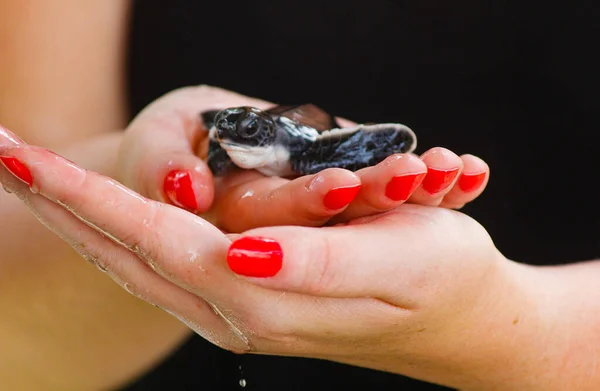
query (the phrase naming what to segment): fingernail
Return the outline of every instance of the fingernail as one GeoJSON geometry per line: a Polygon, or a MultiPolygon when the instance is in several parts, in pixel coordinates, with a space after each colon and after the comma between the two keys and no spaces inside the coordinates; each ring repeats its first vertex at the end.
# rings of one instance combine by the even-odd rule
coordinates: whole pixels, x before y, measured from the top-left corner
{"type": "Polygon", "coordinates": [[[453,181],[458,173],[459,169],[458,168],[450,170],[441,170],[429,168],[426,176],[422,183],[422,188],[426,190],[429,194],[435,194],[447,188],[453,181]]]}
{"type": "Polygon", "coordinates": [[[421,183],[426,175],[426,173],[422,173],[418,174],[411,174],[395,176],[392,178],[386,187],[385,194],[387,197],[394,201],[406,201],[421,183]]]}
{"type": "Polygon", "coordinates": [[[333,210],[341,209],[351,203],[359,192],[361,184],[352,186],[341,187],[330,190],[325,196],[323,201],[326,208],[333,210]]]}
{"type": "Polygon", "coordinates": [[[7,170],[13,174],[16,177],[27,184],[31,187],[33,184],[33,179],[31,173],[25,165],[15,158],[11,157],[0,157],[0,159],[7,170]]]}
{"type": "Polygon", "coordinates": [[[227,262],[231,270],[237,274],[249,277],[271,277],[277,274],[282,267],[283,253],[280,244],[272,239],[261,237],[243,237],[233,242],[229,248],[227,255],[227,262]]]}
{"type": "Polygon", "coordinates": [[[163,185],[165,194],[174,205],[193,211],[197,210],[199,206],[193,186],[192,177],[191,173],[188,171],[178,171],[176,170],[169,173],[166,177],[163,185]]]}
{"type": "Polygon", "coordinates": [[[464,192],[469,193],[467,192],[472,192],[480,188],[484,181],[486,176],[486,171],[481,173],[473,174],[463,174],[459,177],[458,181],[458,185],[460,189],[464,192]]]}

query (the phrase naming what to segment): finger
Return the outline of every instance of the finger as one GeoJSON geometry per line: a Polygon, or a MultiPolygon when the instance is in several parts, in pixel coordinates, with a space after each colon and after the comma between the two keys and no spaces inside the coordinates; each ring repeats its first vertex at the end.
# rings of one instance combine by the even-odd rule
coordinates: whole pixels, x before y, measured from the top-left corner
{"type": "Polygon", "coordinates": [[[421,158],[427,167],[427,174],[420,185],[409,198],[409,202],[423,205],[436,206],[440,204],[447,193],[451,190],[457,179],[463,167],[463,161],[454,153],[447,149],[439,147],[435,147],[424,153],[421,158]]]}
{"type": "Polygon", "coordinates": [[[468,203],[479,197],[486,187],[489,180],[489,167],[485,161],[473,155],[461,155],[464,167],[456,183],[448,193],[444,197],[440,206],[450,208],[459,209],[468,203]]]}
{"type": "Polygon", "coordinates": [[[332,219],[332,224],[387,211],[394,208],[406,201],[422,182],[427,171],[427,167],[423,161],[413,154],[397,154],[389,157],[375,166],[362,169],[355,173],[360,178],[361,186],[360,191],[348,208],[332,219]]]}
{"type": "MultiPolygon", "coordinates": [[[[94,182],[103,178],[92,173],[93,178],[82,177],[83,171],[50,152],[32,147],[7,149],[0,137],[0,156],[17,157],[22,169],[11,173],[0,166],[0,180],[29,204],[35,215],[88,260],[107,273],[125,289],[136,296],[157,305],[180,319],[205,338],[219,346],[240,352],[250,349],[249,341],[260,337],[248,338],[259,331],[268,339],[275,333],[284,334],[289,330],[299,330],[306,322],[295,308],[306,308],[299,298],[283,298],[280,292],[262,289],[251,284],[243,284],[224,267],[226,275],[220,275],[219,269],[202,260],[206,258],[221,260],[217,250],[209,250],[209,254],[203,252],[197,247],[179,247],[176,227],[154,227],[144,215],[134,212],[145,204],[158,204],[146,200],[110,181],[99,191],[94,182]],[[158,244],[156,249],[149,248],[137,237],[137,233],[143,236],[163,228],[161,238],[148,238],[158,244]],[[190,292],[195,289],[182,289],[181,285],[194,285],[207,296],[207,292],[216,292],[209,304],[190,292]],[[101,210],[97,213],[84,205],[91,204],[102,207],[102,202],[109,204],[115,212],[112,216],[101,210]],[[30,170],[35,194],[30,189],[29,184],[12,175],[19,174],[23,177],[23,169],[30,170]],[[158,274],[170,274],[176,281],[170,282],[158,274]],[[161,247],[166,251],[168,259],[159,258],[161,247]],[[103,196],[90,199],[76,195],[87,194],[103,196]],[[284,321],[275,315],[293,315],[284,321]],[[142,222],[142,226],[129,224],[129,220],[142,222]],[[167,240],[169,232],[175,234],[175,240],[167,240]],[[122,231],[115,229],[113,225],[121,225],[122,231]],[[103,215],[110,223],[101,221],[103,215]],[[72,183],[80,185],[73,189],[72,183]],[[52,182],[59,182],[54,188],[52,182]],[[59,202],[52,202],[51,197],[59,202]],[[271,334],[267,330],[274,330],[271,334]]],[[[193,242],[202,239],[201,247],[210,247],[215,238],[197,233],[183,240],[193,242]]],[[[177,215],[193,220],[194,225],[200,225],[197,217],[166,205],[161,205],[166,209],[175,211],[177,215]]],[[[317,314],[310,311],[309,316],[311,324],[316,324],[317,314]]],[[[183,233],[191,231],[178,221],[183,233]]]]}
{"type": "Polygon", "coordinates": [[[219,230],[199,217],[169,205],[146,199],[127,188],[99,174],[83,170],[59,156],[38,147],[18,146],[2,151],[2,156],[12,156],[30,173],[33,180],[31,188],[48,199],[62,206],[88,226],[132,252],[155,272],[166,280],[214,304],[213,308],[238,335],[243,336],[242,319],[228,319],[226,314],[217,308],[247,307],[246,313],[268,295],[272,297],[280,293],[265,290],[250,284],[242,284],[227,268],[224,261],[229,241],[219,230]],[[244,298],[242,305],[239,298],[244,298]]]}
{"type": "Polygon", "coordinates": [[[200,114],[202,111],[240,105],[249,105],[263,108],[269,106],[269,103],[217,88],[205,86],[182,88],[165,95],[144,109],[132,122],[128,128],[120,150],[119,159],[123,168],[121,180],[124,184],[145,196],[155,200],[172,204],[197,213],[206,211],[211,205],[213,200],[213,177],[207,165],[196,153],[201,143],[206,144],[207,130],[202,122],[200,114]]]}
{"type": "Polygon", "coordinates": [[[356,174],[344,169],[328,169],[314,175],[309,175],[290,180],[277,177],[263,177],[250,174],[241,174],[225,180],[219,187],[214,208],[217,225],[231,232],[239,232],[261,226],[288,225],[321,226],[334,215],[344,210],[352,201],[360,189],[361,183],[356,174]]]}
{"type": "Polygon", "coordinates": [[[155,273],[132,252],[112,241],[78,219],[64,208],[38,194],[32,193],[26,185],[5,172],[0,177],[3,183],[22,199],[39,221],[56,234],[89,262],[105,273],[114,281],[129,293],[168,312],[185,323],[198,333],[211,341],[217,341],[225,347],[237,350],[247,350],[247,342],[236,334],[215,312],[212,307],[203,300],[166,280],[155,273]]]}
{"type": "MultiPolygon", "coordinates": [[[[401,273],[399,267],[400,254],[396,254],[393,250],[402,248],[405,256],[410,256],[410,243],[417,240],[415,233],[397,226],[383,223],[375,225],[352,225],[320,228],[298,227],[259,228],[245,233],[231,244],[227,254],[228,265],[236,274],[247,277],[254,283],[264,287],[319,296],[342,298],[375,297],[398,305],[409,306],[410,304],[389,293],[388,287],[393,286],[395,292],[402,291],[401,286],[410,286],[419,281],[411,281],[411,275],[415,274],[416,270],[406,270],[401,273]]],[[[411,268],[416,269],[425,265],[406,265],[411,268]]]]}
{"type": "Polygon", "coordinates": [[[163,276],[178,285],[203,297],[208,292],[215,292],[216,279],[207,278],[223,275],[223,280],[218,282],[226,286],[227,280],[232,281],[224,266],[219,261],[225,254],[229,241],[218,229],[199,217],[172,206],[146,199],[118,183],[94,172],[82,170],[73,164],[47,150],[31,146],[17,146],[4,151],[2,156],[10,156],[16,159],[22,167],[30,173],[33,179],[32,188],[49,199],[65,207],[88,225],[131,250],[163,276]]]}

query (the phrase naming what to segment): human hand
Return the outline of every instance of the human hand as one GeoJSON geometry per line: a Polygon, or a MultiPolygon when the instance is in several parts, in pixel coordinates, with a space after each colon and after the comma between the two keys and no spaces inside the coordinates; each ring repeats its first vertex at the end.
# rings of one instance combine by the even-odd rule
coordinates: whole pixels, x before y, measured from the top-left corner
{"type": "Polygon", "coordinates": [[[216,228],[199,217],[175,207],[146,199],[106,177],[84,170],[48,151],[32,146],[4,144],[0,149],[3,162],[28,183],[22,184],[2,169],[0,176],[2,183],[26,202],[38,218],[86,258],[103,270],[129,292],[170,312],[209,341],[232,351],[322,358],[384,370],[451,385],[463,380],[468,370],[488,363],[489,338],[480,338],[477,332],[506,317],[506,311],[496,304],[499,296],[508,299],[520,291],[511,288],[511,265],[498,253],[484,229],[463,214],[443,208],[408,205],[380,215],[364,217],[339,226],[320,228],[292,227],[262,228],[244,233],[244,237],[267,237],[271,240],[239,239],[233,243],[216,228]],[[255,276],[250,279],[237,277],[227,266],[226,257],[232,270],[255,276]]]}
{"type": "MultiPolygon", "coordinates": [[[[267,109],[274,104],[214,87],[200,86],[180,89],[163,96],[151,104],[134,119],[125,132],[119,155],[119,182],[149,198],[176,205],[198,214],[225,231],[238,232],[261,226],[290,225],[319,226],[323,224],[341,222],[358,217],[388,211],[405,202],[459,208],[479,196],[486,186],[489,176],[489,169],[483,160],[471,155],[458,156],[445,148],[434,148],[419,156],[412,154],[395,154],[376,166],[353,172],[342,169],[329,169],[316,174],[293,179],[264,176],[255,171],[239,171],[224,178],[213,178],[202,157],[206,155],[208,140],[199,113],[206,110],[246,105],[267,109]]],[[[352,126],[351,122],[340,119],[344,126],[352,126]]]]}

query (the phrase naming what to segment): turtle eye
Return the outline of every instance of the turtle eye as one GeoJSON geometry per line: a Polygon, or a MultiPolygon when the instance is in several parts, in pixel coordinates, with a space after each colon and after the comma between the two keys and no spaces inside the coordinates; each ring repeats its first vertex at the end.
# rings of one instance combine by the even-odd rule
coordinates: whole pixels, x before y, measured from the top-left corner
{"type": "Polygon", "coordinates": [[[240,136],[246,138],[250,138],[255,136],[261,131],[262,127],[260,123],[255,119],[244,123],[238,127],[237,132],[240,136]]]}

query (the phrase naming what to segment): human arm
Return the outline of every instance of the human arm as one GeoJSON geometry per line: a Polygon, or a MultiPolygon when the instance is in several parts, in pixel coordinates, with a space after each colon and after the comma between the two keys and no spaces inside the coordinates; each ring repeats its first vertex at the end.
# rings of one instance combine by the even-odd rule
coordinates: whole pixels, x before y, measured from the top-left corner
{"type": "MultiPolygon", "coordinates": [[[[0,355],[0,388],[13,390],[96,389],[114,385],[152,365],[181,341],[188,331],[163,313],[130,297],[108,279],[80,260],[80,256],[36,220],[21,203],[4,195],[0,204],[1,225],[0,230],[0,308],[2,349],[0,355]]],[[[52,148],[84,166],[109,175],[114,175],[117,150],[121,135],[107,133],[126,126],[126,107],[124,103],[123,62],[128,1],[24,1],[1,0],[0,15],[0,123],[15,129],[23,139],[52,148]]]]}

